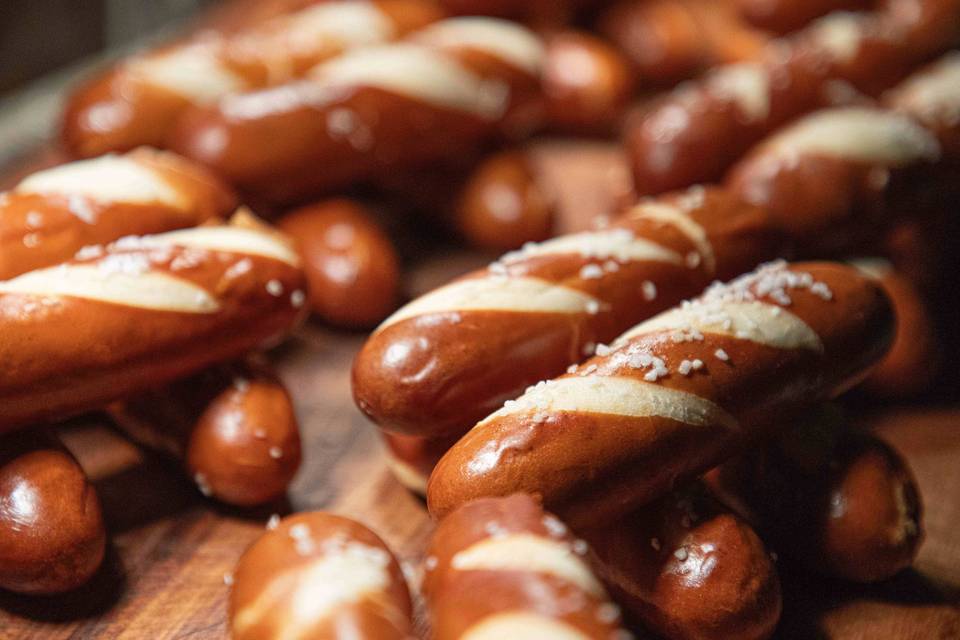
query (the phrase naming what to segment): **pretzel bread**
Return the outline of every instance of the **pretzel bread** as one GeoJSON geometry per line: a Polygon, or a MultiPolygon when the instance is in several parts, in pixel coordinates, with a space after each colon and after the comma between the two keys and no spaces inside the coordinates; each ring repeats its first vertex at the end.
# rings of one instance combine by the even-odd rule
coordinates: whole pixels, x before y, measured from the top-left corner
{"type": "Polygon", "coordinates": [[[135,441],[170,455],[179,461],[204,495],[230,504],[248,507],[267,503],[283,496],[299,467],[301,459],[299,427],[290,395],[280,380],[263,363],[250,361],[212,368],[159,389],[150,390],[109,406],[108,411],[118,427],[135,441]]]}
{"type": "Polygon", "coordinates": [[[356,403],[375,423],[387,430],[432,437],[458,435],[529,385],[557,374],[592,354],[596,345],[613,339],[620,332],[702,289],[714,279],[730,277],[751,268],[781,249],[780,236],[768,223],[765,214],[716,189],[697,188],[639,205],[606,230],[564,236],[508,254],[486,269],[471,273],[408,304],[381,324],[354,359],[353,390],[356,403]]]}
{"type": "Polygon", "coordinates": [[[908,466],[899,454],[873,435],[850,427],[836,408],[822,407],[810,412],[793,425],[785,425],[772,443],[734,459],[707,474],[709,487],[725,502],[753,523],[777,549],[794,557],[813,570],[839,578],[859,582],[886,580],[911,564],[922,541],[922,508],[918,489],[908,466]]]}
{"type": "Polygon", "coordinates": [[[231,96],[212,106],[191,110],[172,134],[172,147],[214,169],[241,189],[277,201],[296,200],[372,178],[384,173],[452,156],[476,146],[484,140],[507,132],[528,131],[542,121],[542,102],[539,82],[544,48],[541,39],[519,25],[487,18],[459,18],[442,21],[415,33],[404,42],[353,52],[312,69],[307,79],[261,91],[231,96]]]}
{"type": "Polygon", "coordinates": [[[868,9],[875,3],[869,0],[785,0],[733,0],[733,3],[742,17],[761,28],[780,33],[787,33],[802,27],[814,19],[835,11],[845,10],[850,11],[868,9]]]}
{"type": "Polygon", "coordinates": [[[303,315],[305,281],[297,257],[286,238],[239,214],[232,224],[177,231],[159,235],[127,238],[107,247],[85,249],[76,259],[0,282],[0,358],[5,364],[0,375],[0,431],[97,408],[124,396],[177,379],[224,360],[235,358],[265,343],[281,338],[303,315]]]}
{"type": "Polygon", "coordinates": [[[412,638],[412,607],[409,591],[398,562],[382,540],[365,526],[346,518],[323,512],[313,512],[289,516],[267,530],[241,557],[234,572],[229,602],[229,620],[232,640],[260,640],[290,638],[404,640],[412,638]]]}
{"type": "Polygon", "coordinates": [[[626,128],[625,141],[630,152],[638,193],[655,194],[691,184],[719,179],[752,145],[795,118],[818,108],[859,99],[856,90],[875,95],[895,84],[913,65],[949,47],[960,33],[960,0],[925,0],[914,5],[940,4],[938,15],[946,31],[917,43],[917,34],[925,31],[927,24],[890,13],[835,13],[818,20],[787,40],[771,42],[757,61],[720,68],[694,83],[679,87],[642,113],[626,128]]]}
{"type": "Polygon", "coordinates": [[[564,376],[540,383],[475,426],[440,460],[428,484],[428,503],[432,516],[439,518],[472,498],[526,491],[542,497],[545,506],[563,515],[572,526],[607,521],[659,496],[680,481],[708,470],[731,454],[732,448],[803,405],[838,394],[860,380],[888,349],[893,329],[892,309],[879,284],[851,267],[830,263],[777,263],[769,264],[726,285],[712,286],[704,295],[638,325],[564,376]]]}
{"type": "Polygon", "coordinates": [[[806,252],[822,255],[847,250],[852,241],[862,241],[865,234],[873,230],[880,231],[887,220],[885,205],[893,172],[936,162],[940,156],[939,142],[930,132],[907,116],[878,108],[846,107],[815,112],[797,121],[763,142],[732,168],[726,182],[733,193],[752,203],[765,208],[791,235],[806,252]]]}
{"type": "Polygon", "coordinates": [[[158,233],[197,225],[209,219],[228,215],[236,205],[234,196],[225,185],[200,166],[169,153],[140,149],[120,156],[111,155],[92,160],[75,162],[35,173],[27,177],[11,190],[0,194],[0,281],[37,268],[49,266],[70,258],[83,247],[111,242],[124,236],[158,233]]]}
{"type": "Polygon", "coordinates": [[[178,117],[192,105],[210,104],[229,94],[280,83],[303,75],[308,69],[347,50],[392,40],[442,17],[441,12],[428,0],[342,0],[312,4],[294,13],[276,16],[266,22],[228,34],[208,31],[195,38],[133,57],[82,85],[71,95],[64,114],[63,141],[73,154],[89,158],[111,151],[125,151],[141,145],[162,146],[178,117]]]}
{"type": "Polygon", "coordinates": [[[768,551],[749,525],[710,497],[700,483],[694,483],[608,524],[597,525],[578,531],[590,544],[597,559],[597,572],[626,612],[663,637],[672,640],[724,640],[731,638],[758,640],[770,637],[777,625],[782,605],[778,574],[768,551]]]}
{"type": "Polygon", "coordinates": [[[331,324],[352,328],[366,328],[374,326],[397,308],[400,292],[400,271],[399,258],[390,237],[373,219],[370,211],[358,202],[344,197],[315,203],[285,214],[278,222],[278,227],[296,241],[309,285],[308,303],[313,313],[331,324]]]}
{"type": "Polygon", "coordinates": [[[960,162],[960,52],[953,51],[930,65],[913,74],[884,96],[884,102],[888,107],[912,117],[933,133],[938,139],[944,159],[955,163],[960,162]]]}
{"type": "Polygon", "coordinates": [[[547,638],[559,640],[612,640],[629,637],[621,628],[619,609],[610,601],[602,584],[593,573],[586,558],[589,548],[585,542],[574,538],[563,523],[542,509],[529,495],[517,494],[506,497],[481,499],[462,506],[439,524],[432,538],[425,561],[424,594],[428,602],[433,636],[437,640],[491,640],[505,638],[547,638]]]}
{"type": "Polygon", "coordinates": [[[49,429],[31,429],[0,435],[0,588],[26,594],[54,594],[74,589],[86,583],[99,567],[104,556],[106,537],[98,495],[77,462],[49,429]]]}

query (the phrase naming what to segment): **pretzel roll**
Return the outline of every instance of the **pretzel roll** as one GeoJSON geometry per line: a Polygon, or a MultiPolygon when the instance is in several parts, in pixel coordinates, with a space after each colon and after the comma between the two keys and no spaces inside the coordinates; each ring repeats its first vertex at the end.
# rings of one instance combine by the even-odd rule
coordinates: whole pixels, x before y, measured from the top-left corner
{"type": "Polygon", "coordinates": [[[577,8],[583,5],[596,4],[596,0],[531,0],[527,2],[517,2],[513,0],[440,0],[440,4],[451,13],[459,15],[490,16],[521,21],[539,29],[548,29],[571,23],[577,8]]]}
{"type": "Polygon", "coordinates": [[[371,213],[359,203],[346,199],[332,199],[298,209],[284,216],[279,222],[279,227],[296,240],[309,284],[309,302],[311,310],[325,321],[341,326],[359,328],[374,326],[396,308],[400,289],[400,273],[399,258],[391,240],[373,219],[371,213]]]}
{"type": "Polygon", "coordinates": [[[53,594],[75,589],[89,580],[99,567],[104,556],[106,536],[98,497],[79,464],[49,430],[40,428],[5,434],[0,439],[0,588],[26,594],[53,594]]]}
{"type": "Polygon", "coordinates": [[[231,34],[204,32],[201,37],[135,56],[79,87],[69,99],[64,116],[62,141],[74,155],[89,157],[112,151],[125,151],[141,145],[162,146],[178,117],[191,106],[213,103],[225,95],[280,83],[302,75],[310,68],[349,49],[392,40],[443,16],[429,0],[350,0],[319,3],[231,34]]]}
{"type": "Polygon", "coordinates": [[[770,444],[725,463],[708,475],[709,486],[721,499],[756,524],[774,546],[818,572],[854,582],[872,582],[887,579],[911,564],[922,541],[922,505],[915,481],[904,459],[879,438],[848,426],[837,407],[824,406],[807,413],[802,419],[784,428],[770,444]]]}
{"type": "Polygon", "coordinates": [[[799,263],[793,266],[778,261],[726,284],[712,286],[704,295],[638,325],[589,360],[560,378],[540,383],[475,426],[438,463],[427,486],[430,513],[438,519],[470,499],[522,491],[542,496],[545,506],[563,515],[572,526],[606,521],[664,494],[671,487],[718,464],[746,437],[762,432],[775,420],[805,404],[834,395],[861,380],[888,348],[894,324],[890,305],[879,284],[851,267],[830,263],[799,263]]]}
{"type": "Polygon", "coordinates": [[[528,242],[544,241],[551,236],[554,210],[553,199],[540,183],[531,158],[525,149],[512,149],[495,153],[481,163],[469,177],[460,193],[456,207],[456,225],[459,232],[472,247],[493,251],[505,251],[518,248],[528,242]]]}
{"type": "Polygon", "coordinates": [[[935,134],[940,144],[944,159],[954,162],[960,161],[960,52],[954,51],[909,77],[885,96],[885,104],[891,108],[912,117],[935,134]]]}
{"type": "MultiPolygon", "coordinates": [[[[855,88],[873,95],[892,86],[917,61],[950,45],[944,39],[932,40],[921,49],[912,43],[913,31],[883,15],[839,12],[816,21],[790,39],[771,43],[757,62],[720,68],[694,83],[679,87],[639,116],[626,128],[625,137],[639,194],[655,194],[691,184],[716,180],[751,146],[796,117],[825,106],[857,98],[855,88]]],[[[954,21],[960,25],[960,8],[954,21]]]]}
{"type": "Polygon", "coordinates": [[[412,607],[409,591],[399,564],[385,543],[368,528],[350,519],[323,512],[290,515],[261,536],[241,557],[234,572],[229,601],[229,620],[232,640],[277,640],[291,638],[314,638],[318,640],[345,640],[357,638],[376,640],[409,640],[412,636],[412,607]]]}
{"type": "Polygon", "coordinates": [[[6,364],[0,372],[0,431],[44,420],[56,419],[99,407],[130,394],[170,382],[222,361],[234,358],[285,335],[302,316],[305,281],[295,252],[287,239],[242,213],[229,225],[203,227],[157,235],[127,238],[107,247],[95,247],[55,267],[34,271],[0,283],[0,360],[6,364]]]}
{"type": "Polygon", "coordinates": [[[209,219],[226,215],[235,207],[235,197],[225,185],[200,166],[169,153],[140,149],[121,156],[109,155],[98,159],[71,163],[31,174],[11,190],[0,195],[0,281],[31,270],[56,264],[70,258],[83,247],[110,242],[124,236],[158,233],[197,225],[209,219]]]}
{"type": "Polygon", "coordinates": [[[380,325],[358,354],[353,367],[353,394],[359,408],[383,429],[428,437],[458,435],[529,385],[556,374],[593,353],[595,346],[705,287],[714,279],[741,273],[780,249],[780,237],[761,210],[745,205],[720,190],[697,188],[638,205],[606,230],[567,235],[508,254],[485,269],[467,275],[408,304],[380,325]]]}
{"type": "Polygon", "coordinates": [[[897,321],[895,337],[890,350],[861,386],[871,393],[882,396],[897,397],[914,395],[927,390],[940,371],[942,363],[933,319],[925,301],[915,285],[906,277],[896,271],[890,263],[882,259],[859,259],[851,263],[866,274],[878,280],[891,300],[897,321]]]}
{"type": "Polygon", "coordinates": [[[434,640],[524,638],[547,638],[559,640],[606,640],[629,637],[620,627],[619,609],[610,601],[601,583],[593,573],[585,557],[589,550],[586,542],[574,538],[563,523],[542,509],[530,495],[516,494],[507,497],[481,499],[462,506],[439,524],[431,541],[425,564],[424,593],[427,599],[434,640]]]}
{"type": "Polygon", "coordinates": [[[717,2],[713,0],[622,0],[603,13],[598,24],[600,31],[618,47],[629,59],[641,81],[664,85],[670,85],[693,76],[698,72],[713,65],[753,59],[758,55],[768,38],[765,34],[744,24],[727,2],[717,2]]]}
{"type": "Polygon", "coordinates": [[[930,132],[906,116],[877,108],[847,107],[814,112],[769,138],[733,167],[727,180],[730,189],[748,202],[764,207],[796,240],[803,249],[821,254],[847,249],[853,240],[862,241],[865,234],[882,230],[886,191],[893,171],[936,161],[940,154],[939,143],[930,132]]]}
{"type": "Polygon", "coordinates": [[[801,28],[814,19],[835,11],[868,9],[874,3],[870,0],[804,0],[799,2],[795,0],[732,0],[742,18],[761,28],[780,33],[787,33],[801,28]]]}
{"type": "Polygon", "coordinates": [[[207,165],[244,190],[277,201],[288,201],[327,191],[388,172],[458,155],[499,134],[527,131],[540,122],[542,109],[539,79],[544,47],[541,39],[519,25],[487,18],[461,18],[441,21],[412,35],[406,42],[360,50],[314,68],[307,79],[265,90],[227,97],[215,105],[194,109],[182,119],[172,138],[172,147],[207,165]]]}
{"type": "Polygon", "coordinates": [[[563,31],[551,35],[547,40],[543,81],[547,121],[552,129],[575,133],[606,133],[615,131],[634,93],[634,77],[628,61],[616,49],[599,38],[583,32],[563,31]]]}
{"type": "Polygon", "coordinates": [[[673,640],[724,640],[730,638],[760,640],[771,636],[779,620],[782,604],[778,574],[766,548],[750,526],[709,496],[700,483],[695,483],[610,523],[596,524],[580,532],[590,544],[598,561],[597,572],[626,611],[660,636],[673,640]]]}
{"type": "Polygon", "coordinates": [[[292,401],[286,388],[265,363],[251,361],[212,368],[160,388],[147,391],[109,406],[108,411],[117,426],[134,441],[172,456],[179,461],[204,495],[234,505],[246,507],[268,503],[284,495],[302,461],[299,428],[292,401]]]}

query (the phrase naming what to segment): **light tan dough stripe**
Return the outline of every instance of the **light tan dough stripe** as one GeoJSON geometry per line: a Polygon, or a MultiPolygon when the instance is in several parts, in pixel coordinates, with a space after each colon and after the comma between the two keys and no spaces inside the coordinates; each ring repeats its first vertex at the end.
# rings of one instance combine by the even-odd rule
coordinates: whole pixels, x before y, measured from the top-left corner
{"type": "Polygon", "coordinates": [[[722,67],[708,77],[706,85],[708,90],[712,95],[732,101],[750,121],[765,120],[770,114],[770,80],[768,72],[762,65],[754,63],[742,63],[722,67]]]}
{"type": "Polygon", "coordinates": [[[918,73],[907,80],[898,88],[890,94],[891,102],[898,109],[926,121],[942,121],[946,124],[960,124],[960,50],[945,56],[926,72],[918,73]]]}
{"type": "Polygon", "coordinates": [[[822,353],[824,347],[820,338],[804,321],[781,306],[757,301],[746,302],[694,303],[670,310],[641,323],[618,338],[614,344],[624,343],[637,336],[667,331],[685,332],[692,329],[704,334],[724,335],[782,349],[802,348],[822,353]]]}
{"type": "Polygon", "coordinates": [[[841,11],[836,11],[816,20],[811,26],[812,41],[827,51],[831,57],[840,62],[848,62],[854,58],[859,51],[863,37],[869,23],[869,19],[865,14],[841,11]]]}
{"type": "Polygon", "coordinates": [[[123,238],[113,245],[119,249],[144,248],[158,248],[174,246],[241,254],[250,254],[277,260],[295,267],[301,264],[298,255],[288,244],[268,234],[256,230],[224,226],[212,226],[187,229],[149,236],[123,238]]]}
{"type": "Polygon", "coordinates": [[[528,640],[590,640],[590,638],[568,624],[548,617],[526,612],[507,612],[488,616],[472,626],[461,636],[461,640],[503,640],[509,638],[528,640]]]}
{"type": "Polygon", "coordinates": [[[663,222],[674,227],[687,237],[697,249],[704,263],[711,273],[715,271],[716,262],[714,249],[708,237],[706,230],[691,217],[680,208],[670,205],[653,202],[645,202],[635,206],[629,214],[663,222]]]}
{"type": "Polygon", "coordinates": [[[533,243],[518,251],[506,254],[500,262],[508,265],[517,261],[546,256],[570,254],[601,260],[612,259],[622,263],[631,262],[652,261],[683,265],[685,259],[676,252],[643,238],[637,237],[629,230],[608,230],[595,232],[586,232],[567,235],[539,243],[533,243]]]}
{"type": "Polygon", "coordinates": [[[386,589],[390,580],[387,570],[388,558],[382,550],[355,543],[347,543],[344,549],[318,558],[308,569],[302,567],[282,573],[268,584],[253,603],[236,613],[232,622],[235,632],[239,633],[256,624],[266,615],[276,615],[276,609],[281,608],[287,612],[283,635],[277,640],[306,640],[304,633],[340,606],[362,600],[366,595],[386,589]]]}
{"type": "Polygon", "coordinates": [[[22,181],[14,189],[15,193],[72,196],[84,196],[101,202],[162,203],[178,209],[187,209],[191,203],[155,171],[130,157],[111,154],[93,159],[73,162],[35,173],[22,181]]]}
{"type": "Polygon", "coordinates": [[[594,413],[636,418],[660,417],[695,426],[722,425],[732,430],[740,429],[736,419],[714,403],[694,394],[669,388],[656,384],[624,377],[584,376],[573,376],[542,382],[533,387],[517,400],[508,401],[505,406],[482,421],[479,426],[511,415],[526,414],[541,415],[562,412],[594,413]]]}
{"type": "Polygon", "coordinates": [[[771,139],[766,147],[787,156],[807,154],[833,156],[853,161],[895,167],[903,166],[921,160],[936,160],[939,156],[939,143],[931,133],[907,116],[879,109],[850,107],[820,111],[804,118],[771,139]]]}
{"type": "Polygon", "coordinates": [[[385,454],[386,465],[398,482],[406,488],[420,495],[426,495],[428,481],[428,477],[411,465],[397,457],[388,450],[385,454]]]}
{"type": "Polygon", "coordinates": [[[358,50],[318,66],[311,73],[317,103],[331,102],[341,97],[343,91],[353,87],[366,87],[377,88],[441,107],[472,113],[484,118],[493,118],[502,114],[508,96],[446,54],[428,47],[409,43],[401,43],[358,50]]]}
{"type": "Polygon", "coordinates": [[[302,10],[288,16],[284,21],[287,41],[294,50],[298,48],[310,49],[316,47],[316,41],[328,41],[344,47],[352,47],[369,45],[389,40],[396,36],[395,26],[391,19],[378,8],[374,3],[363,0],[350,0],[341,2],[328,2],[302,10]]]}
{"type": "Polygon", "coordinates": [[[451,560],[451,569],[463,571],[505,571],[528,572],[550,575],[570,583],[587,592],[601,598],[605,597],[604,589],[580,556],[576,555],[567,543],[528,533],[516,533],[487,538],[457,553],[451,560]]]}
{"type": "Polygon", "coordinates": [[[30,272],[16,278],[0,283],[0,294],[20,294],[45,298],[68,297],[99,301],[133,307],[164,311],[201,314],[215,313],[219,308],[219,304],[206,290],[184,280],[160,272],[129,273],[105,268],[96,265],[64,265],[30,272]]]}
{"type": "Polygon", "coordinates": [[[408,304],[382,323],[377,332],[408,318],[443,312],[494,310],[498,311],[579,314],[600,306],[600,301],[584,293],[537,278],[514,278],[493,275],[484,277],[459,281],[436,290],[408,304]]]}
{"type": "Polygon", "coordinates": [[[128,64],[127,68],[130,73],[138,75],[147,83],[159,86],[196,104],[208,104],[227,94],[242,91],[250,87],[245,79],[224,66],[218,57],[218,50],[215,43],[198,43],[190,46],[181,47],[167,53],[161,53],[136,59],[128,64]]]}
{"type": "Polygon", "coordinates": [[[538,75],[543,67],[545,55],[545,48],[541,39],[525,28],[496,19],[483,17],[462,17],[449,19],[436,23],[423,29],[413,36],[413,40],[440,47],[459,47],[481,50],[533,75],[538,75]]]}

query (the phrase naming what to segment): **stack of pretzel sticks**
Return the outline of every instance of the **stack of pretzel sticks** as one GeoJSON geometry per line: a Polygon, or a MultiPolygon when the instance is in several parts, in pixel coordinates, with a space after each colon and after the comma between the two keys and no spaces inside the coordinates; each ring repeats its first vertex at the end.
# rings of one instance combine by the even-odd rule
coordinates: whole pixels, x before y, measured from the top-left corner
{"type": "MultiPolygon", "coordinates": [[[[590,300],[581,300],[581,309],[537,308],[536,313],[527,306],[535,306],[540,297],[509,294],[511,279],[543,279],[544,273],[560,272],[560,278],[549,277],[544,290],[559,294],[554,290],[576,283],[574,288],[594,292],[582,281],[592,279],[619,278],[621,264],[613,267],[607,263],[624,259],[613,250],[615,243],[609,241],[609,235],[616,237],[618,230],[566,237],[537,246],[532,246],[495,264],[485,272],[474,274],[417,301],[385,322],[358,357],[355,368],[355,392],[360,406],[382,424],[397,431],[420,429],[417,433],[443,434],[453,424],[449,415],[440,414],[415,416],[404,411],[431,409],[475,407],[477,389],[497,391],[496,384],[508,384],[527,371],[523,366],[540,366],[544,358],[518,356],[501,370],[492,370],[489,378],[481,378],[477,369],[461,379],[456,378],[460,363],[477,364],[477,354],[462,351],[477,343],[475,339],[459,341],[452,336],[462,337],[471,332],[490,330],[490,334],[509,341],[519,315],[527,319],[541,313],[548,329],[537,332],[538,336],[548,335],[566,320],[570,336],[582,337],[584,333],[579,321],[560,316],[564,311],[590,317],[590,300]],[[449,345],[463,360],[443,359],[443,345],[449,345]],[[573,278],[571,265],[560,266],[564,260],[580,260],[574,266],[582,270],[573,278]],[[394,340],[384,338],[394,325],[407,324],[403,331],[395,328],[394,340]],[[493,309],[490,300],[503,296],[508,302],[493,309]],[[563,258],[554,258],[551,264],[537,262],[552,254],[560,254],[563,258]],[[597,242],[607,234],[606,251],[597,249],[597,242]],[[386,408],[397,399],[399,390],[403,392],[402,401],[386,408]],[[381,385],[376,394],[369,391],[377,384],[381,385]],[[471,293],[461,295],[456,292],[460,288],[471,293]],[[519,261],[520,265],[511,271],[510,265],[519,261]],[[375,404],[385,397],[386,403],[375,404]]],[[[597,462],[617,480],[606,479],[593,463],[604,458],[601,450],[614,457],[629,448],[630,434],[618,431],[612,438],[621,444],[615,445],[606,436],[588,435],[596,425],[584,426],[582,436],[564,434],[552,436],[561,439],[569,437],[574,440],[555,445],[546,434],[565,431],[567,425],[544,424],[563,421],[579,400],[593,402],[604,386],[594,384],[581,395],[574,390],[552,390],[549,384],[532,390],[511,408],[511,404],[483,422],[454,447],[432,479],[431,503],[441,515],[472,496],[505,495],[515,490],[524,490],[540,497],[576,523],[587,522],[600,516],[598,510],[609,501],[613,516],[631,503],[645,502],[673,484],[676,478],[673,464],[656,458],[652,452],[662,455],[664,451],[655,444],[645,442],[648,463],[643,473],[652,474],[656,488],[638,498],[631,497],[635,491],[644,491],[628,469],[644,468],[639,458],[623,459],[606,467],[604,462],[597,462]],[[498,424],[497,416],[502,414],[507,422],[516,414],[526,421],[524,426],[498,424]],[[574,461],[555,462],[561,450],[582,454],[574,461]],[[562,506],[567,498],[587,501],[591,507],[562,506]],[[619,480],[629,487],[626,497],[615,489],[620,487],[619,480]],[[596,449],[591,447],[591,440],[601,440],[596,449]],[[542,390],[543,397],[537,400],[537,390],[542,390]]],[[[910,563],[920,540],[919,505],[915,487],[902,461],[879,443],[875,442],[866,447],[853,447],[854,455],[842,446],[836,450],[837,459],[831,454],[824,454],[824,460],[833,460],[844,473],[837,474],[836,486],[841,493],[848,481],[855,484],[861,465],[875,473],[875,482],[852,500],[863,512],[874,513],[870,523],[857,522],[855,516],[849,516],[854,525],[831,522],[838,529],[848,526],[857,533],[838,534],[797,527],[791,533],[808,532],[819,554],[806,553],[808,558],[819,558],[821,570],[854,580],[875,580],[887,577],[910,563]],[[859,562],[846,562],[841,548],[849,543],[849,547],[868,552],[856,557],[859,562]],[[874,509],[878,495],[883,508],[874,509]]],[[[813,163],[824,162],[846,170],[846,174],[859,176],[828,186],[844,194],[851,203],[845,213],[857,209],[858,180],[871,171],[888,173],[909,165],[921,165],[942,157],[939,139],[950,140],[949,130],[934,126],[935,135],[916,122],[925,119],[914,113],[916,120],[902,114],[859,108],[824,112],[798,124],[796,129],[803,133],[813,123],[841,120],[841,126],[827,125],[827,130],[840,134],[822,148],[817,148],[823,135],[797,134],[792,129],[781,135],[789,139],[819,140],[811,146],[813,163]],[[870,130],[875,139],[867,141],[867,136],[856,136],[856,125],[863,120],[874,125],[870,130]],[[853,123],[853,135],[844,134],[852,127],[842,125],[853,123]]],[[[948,58],[909,81],[904,87],[913,87],[909,94],[927,96],[921,112],[949,114],[953,108],[939,101],[950,100],[949,82],[952,57],[948,58]]],[[[625,593],[633,595],[641,591],[636,612],[646,623],[671,636],[684,637],[682,621],[663,617],[662,610],[650,604],[652,598],[614,566],[611,580],[625,593]]],[[[457,438],[419,441],[388,434],[396,452],[436,455],[457,438]]],[[[655,381],[663,375],[671,375],[662,358],[652,353],[635,354],[645,381],[655,381]]],[[[674,375],[695,376],[706,366],[706,357],[692,357],[681,360],[674,375]]],[[[656,210],[682,197],[669,197],[640,206],[623,220],[642,218],[645,209],[656,210]]],[[[396,460],[400,476],[416,488],[424,469],[413,469],[396,460]]],[[[680,458],[688,458],[687,443],[682,435],[672,439],[665,436],[663,448],[676,447],[680,458]]],[[[806,240],[803,235],[790,228],[790,217],[777,210],[779,220],[772,227],[793,232],[794,240],[806,240]]],[[[821,233],[830,229],[835,222],[830,216],[822,216],[820,220],[814,219],[809,224],[821,233]]],[[[756,328],[752,315],[742,327],[733,332],[727,327],[725,332],[742,338],[756,328]]],[[[693,337],[685,336],[679,342],[694,342],[703,327],[674,327],[675,332],[691,331],[693,337]]],[[[722,346],[714,352],[714,359],[730,363],[730,352],[722,346]]],[[[802,145],[788,151],[802,163],[811,161],[803,157],[802,145]]],[[[693,198],[689,192],[682,198],[695,201],[709,192],[696,187],[693,198]]],[[[477,352],[490,357],[490,347],[497,344],[488,339],[477,352]]],[[[600,362],[587,362],[586,370],[603,371],[602,357],[600,362]]],[[[606,549],[611,547],[603,529],[596,539],[605,541],[596,548],[606,549]]],[[[534,347],[506,351],[510,353],[537,354],[534,347]]],[[[695,474],[708,468],[717,460],[711,460],[689,473],[695,474]]],[[[771,493],[757,500],[779,501],[784,498],[771,493]]],[[[591,406],[582,410],[604,414],[608,411],[591,406]]],[[[576,342],[567,343],[567,353],[576,353],[576,342]]],[[[610,348],[602,347],[603,354],[615,360],[617,351],[610,355],[610,348]]],[[[610,365],[610,376],[626,364],[610,365]]],[[[628,243],[637,236],[627,233],[620,241],[628,243]]],[[[694,461],[694,457],[676,463],[678,468],[694,461]]],[[[695,267],[700,264],[701,255],[689,261],[695,267]]],[[[821,170],[812,172],[818,177],[831,175],[821,170]]],[[[637,281],[625,279],[619,283],[632,282],[635,293],[637,281]]],[[[650,402],[658,406],[669,406],[669,402],[650,402]]],[[[631,393],[613,394],[622,400],[631,393]]],[[[612,564],[630,564],[630,560],[618,561],[612,564]]],[[[578,380],[575,370],[568,378],[578,380]]],[[[770,423],[769,415],[759,423],[770,423]]],[[[629,548],[623,543],[612,548],[629,548]]],[[[786,163],[792,170],[797,163],[786,163]]],[[[721,319],[719,325],[726,324],[726,319],[721,319]]],[[[655,333],[655,324],[648,330],[655,333]]],[[[481,359],[481,368],[488,363],[481,359]]],[[[793,540],[804,538],[800,533],[793,540]]],[[[658,536],[651,536],[661,545],[658,536]]],[[[905,95],[901,89],[895,95],[905,95]]],[[[844,440],[841,432],[836,438],[844,440]]],[[[691,408],[688,414],[697,415],[691,408]]],[[[537,320],[535,328],[542,328],[537,320]]],[[[786,499],[793,506],[801,506],[786,499]]],[[[815,288],[824,294],[825,289],[815,288]]]]}
{"type": "Polygon", "coordinates": [[[0,423],[4,454],[0,472],[5,505],[0,522],[0,587],[28,593],[55,593],[78,587],[96,571],[104,554],[105,535],[96,494],[73,459],[51,434],[41,435],[41,425],[132,398],[122,415],[136,416],[135,408],[149,402],[152,410],[144,413],[154,432],[176,441],[201,491],[237,505],[260,503],[283,494],[300,461],[299,437],[291,399],[278,380],[256,363],[210,369],[276,343],[295,327],[305,312],[306,282],[292,241],[241,209],[225,222],[236,202],[232,192],[202,168],[165,152],[139,151],[70,164],[34,174],[0,197],[0,268],[0,352],[6,365],[0,385],[0,423]],[[195,375],[174,390],[159,391],[167,384],[195,375]],[[30,500],[6,498],[27,487],[30,500]],[[155,407],[163,405],[171,415],[159,417],[155,407]]]}

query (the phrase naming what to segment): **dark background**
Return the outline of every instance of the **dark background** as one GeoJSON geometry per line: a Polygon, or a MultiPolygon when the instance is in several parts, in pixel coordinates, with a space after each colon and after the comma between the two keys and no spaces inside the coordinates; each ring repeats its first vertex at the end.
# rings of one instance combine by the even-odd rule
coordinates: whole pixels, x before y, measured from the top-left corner
{"type": "Polygon", "coordinates": [[[113,47],[120,46],[188,16],[200,6],[210,4],[213,0],[0,0],[0,96],[7,95],[13,90],[44,74],[63,67],[80,58],[113,47]]]}

